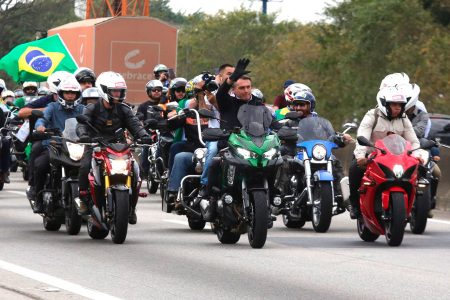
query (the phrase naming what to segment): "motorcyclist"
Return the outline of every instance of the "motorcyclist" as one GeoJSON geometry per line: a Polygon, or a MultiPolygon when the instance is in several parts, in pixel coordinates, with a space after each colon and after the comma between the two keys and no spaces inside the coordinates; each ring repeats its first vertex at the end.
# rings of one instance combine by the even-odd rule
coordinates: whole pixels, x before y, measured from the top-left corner
{"type": "MultiPolygon", "coordinates": [[[[142,125],[129,106],[123,103],[126,97],[127,86],[123,77],[118,73],[111,71],[100,73],[96,81],[96,86],[103,100],[87,106],[82,114],[88,117],[89,122],[98,132],[92,132],[92,129],[86,124],[78,124],[77,133],[80,138],[80,142],[87,142],[91,140],[91,136],[101,137],[108,142],[112,142],[117,141],[116,132],[120,128],[128,130],[135,139],[140,139],[145,143],[151,143],[150,137],[146,132],[142,125]]],[[[92,148],[88,148],[83,155],[79,172],[80,213],[85,215],[88,211],[89,187],[88,174],[90,170],[92,155],[92,148]]],[[[130,211],[129,220],[129,224],[136,224],[137,220],[136,211],[136,203],[132,203],[130,211]]]]}
{"type": "MultiPolygon", "coordinates": [[[[44,109],[44,118],[40,118],[36,123],[35,128],[37,132],[45,132],[46,129],[55,129],[62,133],[65,127],[65,121],[70,118],[74,118],[78,115],[82,113],[84,106],[80,104],[81,88],[79,84],[73,75],[66,77],[58,86],[57,90],[58,102],[51,103],[44,109]]],[[[37,193],[34,213],[43,213],[43,204],[42,193],[38,192],[43,190],[47,176],[50,170],[50,163],[48,150],[46,149],[36,158],[34,166],[34,181],[37,193]]],[[[48,140],[41,142],[44,147],[48,144],[48,140]]]]}
{"type": "Polygon", "coordinates": [[[46,96],[52,93],[50,91],[47,87],[42,86],[44,87],[40,87],[38,90],[38,95],[39,97],[46,96]]]}
{"type": "MultiPolygon", "coordinates": [[[[285,126],[290,127],[297,127],[302,118],[317,117],[318,115],[315,111],[316,101],[315,97],[309,87],[300,83],[295,83],[285,89],[285,99],[288,104],[289,109],[298,113],[300,118],[291,120],[285,123],[285,126]]],[[[284,159],[283,166],[278,170],[277,179],[277,186],[282,194],[286,194],[286,185],[289,179],[291,167],[289,158],[293,158],[296,154],[297,151],[296,146],[297,141],[286,141],[281,147],[280,152],[284,159]]],[[[337,144],[338,146],[343,147],[347,144],[353,141],[352,137],[346,133],[341,137],[337,136],[330,122],[321,122],[322,129],[327,135],[329,140],[337,144]]],[[[343,170],[340,162],[337,158],[333,158],[333,174],[335,175],[334,186],[337,195],[340,195],[342,200],[341,190],[339,182],[343,175],[343,170]]],[[[344,209],[342,201],[338,202],[344,209]]]]}
{"type": "Polygon", "coordinates": [[[154,78],[160,81],[161,81],[162,84],[164,88],[168,89],[170,84],[169,71],[168,67],[166,65],[162,64],[157,64],[154,68],[153,70],[154,74],[154,78]]]}
{"type": "Polygon", "coordinates": [[[85,89],[92,88],[95,84],[96,78],[95,74],[91,69],[84,67],[79,67],[74,73],[75,77],[79,83],[83,92],[85,89]]]}
{"type": "Polygon", "coordinates": [[[34,98],[38,96],[38,87],[36,82],[32,82],[30,81],[28,82],[24,82],[23,85],[23,89],[22,89],[24,94],[23,96],[15,100],[14,105],[19,108],[22,108],[34,98]]]}
{"type": "MultiPolygon", "coordinates": [[[[54,103],[58,101],[58,86],[64,79],[70,77],[74,77],[71,73],[64,71],[58,71],[51,74],[47,79],[47,85],[49,86],[50,94],[41,97],[27,104],[20,110],[18,114],[19,118],[25,119],[29,118],[33,110],[37,109],[43,111],[50,103],[54,103]]],[[[35,198],[36,190],[34,186],[35,181],[34,178],[34,164],[35,160],[46,148],[42,146],[42,141],[34,141],[30,153],[28,164],[28,171],[29,169],[28,180],[27,196],[30,200],[35,198]]],[[[30,121],[30,128],[34,128],[35,124],[30,121]]],[[[26,146],[18,145],[19,149],[26,146]]]]}
{"type": "Polygon", "coordinates": [[[88,88],[82,91],[81,102],[82,104],[86,106],[90,104],[94,104],[102,99],[100,95],[99,91],[97,87],[90,87],[92,88],[88,88]]]}
{"type": "MultiPolygon", "coordinates": [[[[378,107],[368,111],[361,122],[357,132],[357,136],[363,136],[374,143],[392,133],[400,135],[412,144],[413,149],[418,148],[420,145],[411,123],[404,113],[407,100],[407,96],[404,91],[397,86],[385,86],[380,89],[376,97],[378,107]]],[[[367,155],[371,152],[370,148],[357,144],[354,153],[354,158],[350,166],[349,173],[350,197],[350,215],[353,220],[360,216],[359,189],[360,183],[364,174],[367,163],[367,155]]]]}
{"type": "MultiPolygon", "coordinates": [[[[157,79],[148,81],[145,87],[146,92],[149,99],[138,106],[137,113],[143,120],[147,120],[153,118],[159,119],[162,118],[160,111],[151,109],[151,107],[159,105],[162,97],[163,84],[157,79]]],[[[142,157],[141,161],[142,177],[145,178],[148,176],[148,172],[150,164],[147,158],[149,153],[149,147],[142,147],[142,157]]]]}
{"type": "MultiPolygon", "coordinates": [[[[6,131],[2,131],[0,134],[1,149],[0,166],[0,181],[6,183],[10,183],[9,175],[9,171],[11,159],[11,140],[6,137],[6,131]]],[[[7,122],[7,117],[10,112],[10,108],[7,103],[12,101],[14,98],[14,92],[4,89],[5,87],[4,83],[0,81],[0,91],[1,89],[0,95],[0,128],[4,128],[7,122]]]]}

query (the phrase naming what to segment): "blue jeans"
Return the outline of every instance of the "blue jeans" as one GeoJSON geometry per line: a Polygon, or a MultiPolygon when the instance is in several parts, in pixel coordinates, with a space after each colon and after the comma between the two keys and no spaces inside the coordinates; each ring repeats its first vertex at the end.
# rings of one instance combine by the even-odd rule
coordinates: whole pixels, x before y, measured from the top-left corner
{"type": "Polygon", "coordinates": [[[174,163],[175,156],[179,153],[183,152],[184,147],[186,142],[185,141],[182,141],[174,143],[170,146],[169,154],[168,165],[169,175],[172,170],[174,163]]]}
{"type": "Polygon", "coordinates": [[[218,142],[216,141],[214,142],[206,142],[207,153],[206,155],[205,162],[200,182],[201,184],[206,186],[208,182],[208,172],[209,166],[213,158],[218,152],[218,142]]]}
{"type": "Polygon", "coordinates": [[[194,172],[194,167],[192,159],[193,153],[189,152],[181,152],[176,154],[174,158],[173,167],[169,177],[168,188],[166,189],[170,192],[177,192],[180,186],[183,177],[190,174],[194,172]]]}

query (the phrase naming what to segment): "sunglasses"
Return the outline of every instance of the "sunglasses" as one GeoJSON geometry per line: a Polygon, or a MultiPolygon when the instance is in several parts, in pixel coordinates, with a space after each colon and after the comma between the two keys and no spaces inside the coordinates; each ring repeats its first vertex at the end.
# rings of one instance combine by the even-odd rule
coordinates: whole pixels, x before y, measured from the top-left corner
{"type": "Polygon", "coordinates": [[[184,94],[185,90],[184,88],[178,88],[173,91],[178,92],[183,92],[184,94]]]}
{"type": "Polygon", "coordinates": [[[155,92],[162,92],[162,89],[153,89],[150,91],[155,92]]]}
{"type": "Polygon", "coordinates": [[[307,106],[308,103],[304,102],[297,102],[292,104],[294,105],[292,106],[301,106],[299,107],[307,106]]]}

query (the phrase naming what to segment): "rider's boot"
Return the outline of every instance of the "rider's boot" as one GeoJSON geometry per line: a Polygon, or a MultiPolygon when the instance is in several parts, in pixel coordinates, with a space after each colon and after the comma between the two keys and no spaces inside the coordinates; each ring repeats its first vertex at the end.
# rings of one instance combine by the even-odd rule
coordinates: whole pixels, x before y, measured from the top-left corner
{"type": "Polygon", "coordinates": [[[132,224],[133,225],[137,223],[136,207],[132,206],[130,207],[129,220],[129,224],[132,224]]]}
{"type": "Polygon", "coordinates": [[[89,210],[88,202],[89,196],[89,191],[87,190],[80,190],[79,193],[80,204],[78,210],[78,211],[80,215],[84,215],[88,214],[89,210]]]}
{"type": "Polygon", "coordinates": [[[34,204],[33,211],[35,213],[42,213],[44,212],[44,208],[43,203],[42,194],[38,196],[37,196],[36,200],[34,204]]]}

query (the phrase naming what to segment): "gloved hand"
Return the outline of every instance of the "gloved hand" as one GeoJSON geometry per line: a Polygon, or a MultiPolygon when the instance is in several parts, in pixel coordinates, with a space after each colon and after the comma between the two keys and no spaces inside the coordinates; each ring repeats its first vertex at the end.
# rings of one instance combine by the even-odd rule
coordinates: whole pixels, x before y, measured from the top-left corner
{"type": "Polygon", "coordinates": [[[91,142],[91,138],[90,137],[86,135],[83,135],[79,137],[79,142],[82,143],[89,143],[91,142]]]}
{"type": "Polygon", "coordinates": [[[249,59],[243,58],[238,61],[234,71],[230,76],[229,78],[234,82],[238,80],[240,77],[249,73],[251,72],[245,70],[248,65],[250,61],[249,59]]]}
{"type": "Polygon", "coordinates": [[[152,140],[151,136],[147,135],[148,136],[144,136],[140,138],[141,143],[144,144],[152,144],[153,141],[152,140]]]}

